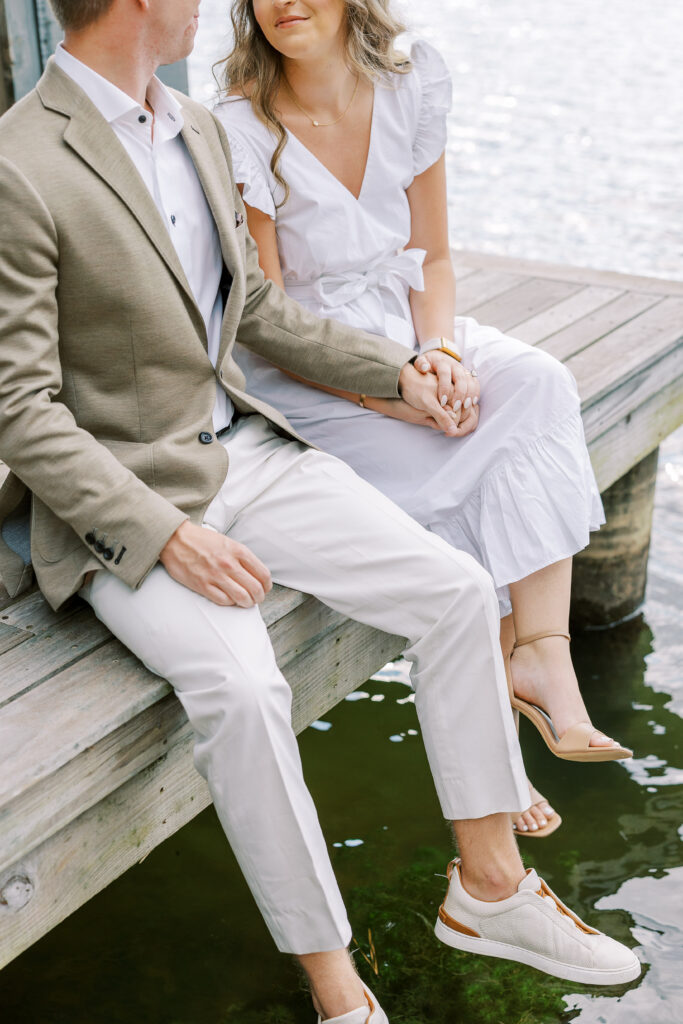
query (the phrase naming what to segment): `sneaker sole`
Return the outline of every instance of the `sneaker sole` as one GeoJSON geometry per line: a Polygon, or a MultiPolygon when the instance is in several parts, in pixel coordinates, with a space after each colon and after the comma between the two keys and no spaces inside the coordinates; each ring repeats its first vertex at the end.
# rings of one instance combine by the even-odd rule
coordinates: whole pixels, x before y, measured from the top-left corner
{"type": "Polygon", "coordinates": [[[476,954],[518,962],[537,969],[550,975],[574,982],[596,986],[620,985],[636,979],[641,973],[641,964],[634,954],[634,962],[628,967],[604,970],[575,967],[550,958],[523,948],[483,938],[470,936],[450,929],[438,918],[434,930],[438,939],[451,947],[476,954]]]}

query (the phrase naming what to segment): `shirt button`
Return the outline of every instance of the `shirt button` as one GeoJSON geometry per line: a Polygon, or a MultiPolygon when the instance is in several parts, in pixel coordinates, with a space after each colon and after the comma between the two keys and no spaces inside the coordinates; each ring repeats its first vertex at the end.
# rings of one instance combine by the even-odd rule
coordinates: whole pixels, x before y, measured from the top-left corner
{"type": "Polygon", "coordinates": [[[138,119],[139,123],[144,124],[146,123],[147,119],[146,115],[142,114],[138,116],[138,119]]]}
{"type": "Polygon", "coordinates": [[[199,442],[206,445],[212,443],[213,439],[213,435],[209,432],[201,431],[198,437],[199,442]]]}
{"type": "Polygon", "coordinates": [[[175,225],[176,223],[176,217],[173,213],[170,218],[172,224],[175,225]]]}

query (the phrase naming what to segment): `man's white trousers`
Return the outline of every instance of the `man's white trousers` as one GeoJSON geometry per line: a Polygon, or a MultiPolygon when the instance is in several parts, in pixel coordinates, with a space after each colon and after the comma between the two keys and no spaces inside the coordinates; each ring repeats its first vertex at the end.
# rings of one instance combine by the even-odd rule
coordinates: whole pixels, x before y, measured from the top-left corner
{"type": "MultiPolygon", "coordinates": [[[[261,416],[242,417],[222,439],[230,458],[227,480],[207,511],[205,525],[247,545],[269,568],[275,582],[315,595],[338,612],[406,639],[416,708],[429,761],[444,816],[449,819],[477,818],[497,812],[519,812],[529,805],[528,789],[509,701],[499,641],[499,609],[490,577],[473,559],[422,528],[337,459],[277,436],[261,416]]],[[[104,570],[81,592],[106,626],[152,670],[172,683],[196,732],[195,764],[208,782],[216,810],[253,894],[280,951],[300,954],[341,948],[350,942],[351,931],[312,800],[304,782],[298,748],[291,726],[291,690],[278,668],[259,608],[220,607],[180,585],[158,564],[136,592],[104,570]]]]}

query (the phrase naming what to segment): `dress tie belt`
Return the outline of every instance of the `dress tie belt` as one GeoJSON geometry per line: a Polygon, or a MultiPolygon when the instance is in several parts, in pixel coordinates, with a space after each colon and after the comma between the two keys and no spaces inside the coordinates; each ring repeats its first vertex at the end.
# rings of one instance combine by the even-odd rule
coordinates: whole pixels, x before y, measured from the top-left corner
{"type": "MultiPolygon", "coordinates": [[[[364,271],[349,271],[324,275],[309,281],[286,282],[286,292],[297,301],[315,301],[331,310],[357,301],[369,292],[386,290],[396,296],[395,286],[401,281],[411,289],[418,291],[424,290],[424,280],[422,266],[426,254],[425,250],[415,248],[405,250],[376,262],[364,271]]],[[[379,323],[384,320],[383,308],[379,323]]]]}

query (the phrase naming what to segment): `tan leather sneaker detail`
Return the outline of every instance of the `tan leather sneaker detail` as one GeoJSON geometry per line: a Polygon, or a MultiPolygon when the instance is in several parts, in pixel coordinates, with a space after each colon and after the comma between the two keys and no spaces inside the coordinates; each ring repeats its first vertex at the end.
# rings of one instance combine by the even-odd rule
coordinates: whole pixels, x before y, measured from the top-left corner
{"type": "Polygon", "coordinates": [[[480,938],[479,933],[451,917],[447,912],[443,904],[442,904],[439,910],[439,918],[447,927],[455,931],[458,931],[464,934],[480,938]]]}
{"type": "Polygon", "coordinates": [[[464,889],[458,863],[451,865],[449,888],[435,926],[435,933],[440,940],[454,948],[526,964],[556,977],[592,985],[609,985],[624,984],[637,978],[641,972],[640,962],[632,950],[587,925],[557,897],[532,869],[528,870],[514,894],[504,900],[488,902],[475,899],[464,889]]]}

